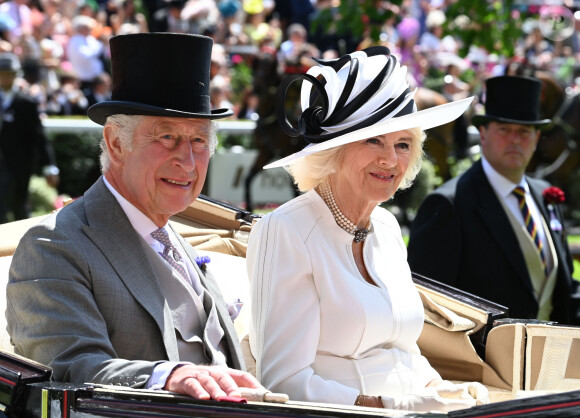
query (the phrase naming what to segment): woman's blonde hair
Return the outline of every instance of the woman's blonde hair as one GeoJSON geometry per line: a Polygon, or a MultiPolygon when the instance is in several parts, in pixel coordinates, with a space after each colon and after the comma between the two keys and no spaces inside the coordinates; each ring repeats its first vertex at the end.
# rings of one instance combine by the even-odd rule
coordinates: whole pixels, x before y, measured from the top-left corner
{"type": "MultiPolygon", "coordinates": [[[[314,153],[298,159],[288,166],[287,170],[293,178],[295,183],[300,191],[305,192],[314,188],[327,179],[333,173],[337,170],[341,161],[345,156],[345,145],[314,153]]],[[[424,132],[421,128],[412,128],[406,130],[411,136],[411,153],[408,167],[400,184],[398,189],[404,189],[410,187],[419,172],[421,168],[423,155],[423,143],[426,136],[424,132]]]]}

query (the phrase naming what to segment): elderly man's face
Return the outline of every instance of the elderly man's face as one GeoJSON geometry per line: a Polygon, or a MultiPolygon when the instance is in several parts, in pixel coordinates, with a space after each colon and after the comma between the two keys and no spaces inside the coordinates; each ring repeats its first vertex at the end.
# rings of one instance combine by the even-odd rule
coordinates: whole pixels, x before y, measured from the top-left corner
{"type": "Polygon", "coordinates": [[[159,226],[165,225],[169,217],[185,209],[201,192],[206,176],[210,155],[209,145],[211,128],[211,122],[206,119],[175,118],[147,116],[135,130],[132,151],[115,145],[118,141],[112,142],[111,159],[111,169],[107,178],[117,189],[124,197],[151,219],[159,226]]]}

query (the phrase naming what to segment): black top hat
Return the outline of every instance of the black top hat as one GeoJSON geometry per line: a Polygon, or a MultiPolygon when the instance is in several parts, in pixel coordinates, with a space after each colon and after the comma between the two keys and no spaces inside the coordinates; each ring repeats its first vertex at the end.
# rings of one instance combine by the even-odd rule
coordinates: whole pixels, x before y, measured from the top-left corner
{"type": "Polygon", "coordinates": [[[482,115],[473,115],[472,120],[473,125],[477,127],[490,121],[528,125],[533,125],[539,129],[545,128],[551,123],[550,119],[539,119],[539,103],[542,86],[542,82],[536,78],[517,76],[500,76],[491,78],[486,81],[486,95],[485,108],[486,114],[482,115]]]}
{"type": "Polygon", "coordinates": [[[211,38],[197,35],[168,33],[141,33],[115,36],[110,39],[112,66],[112,100],[97,103],[88,109],[88,118],[103,126],[108,116],[118,114],[140,115],[214,119],[227,117],[234,113],[228,108],[210,110],[209,90],[211,54],[213,42],[211,38]]]}

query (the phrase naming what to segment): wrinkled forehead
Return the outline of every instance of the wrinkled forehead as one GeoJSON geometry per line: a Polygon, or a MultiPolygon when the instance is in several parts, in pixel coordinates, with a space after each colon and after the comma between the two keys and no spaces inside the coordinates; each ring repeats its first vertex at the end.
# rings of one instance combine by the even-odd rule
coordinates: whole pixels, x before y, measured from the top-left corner
{"type": "Polygon", "coordinates": [[[153,133],[161,133],[165,131],[169,131],[174,133],[192,135],[209,135],[211,131],[211,120],[204,118],[187,118],[171,117],[149,116],[144,116],[143,121],[140,125],[140,128],[144,131],[149,131],[153,133]]]}
{"type": "Polygon", "coordinates": [[[353,150],[364,146],[365,142],[371,139],[375,139],[385,144],[391,144],[393,145],[401,143],[407,143],[413,150],[419,146],[419,142],[421,138],[420,132],[414,129],[410,129],[408,130],[402,130],[374,136],[364,137],[359,140],[344,145],[340,147],[343,155],[348,154],[350,150],[353,150]]]}
{"type": "Polygon", "coordinates": [[[393,139],[397,140],[402,139],[411,140],[411,141],[415,139],[416,135],[409,130],[403,130],[401,131],[397,131],[379,135],[375,137],[381,139],[393,139]]]}
{"type": "Polygon", "coordinates": [[[408,142],[414,144],[418,142],[422,139],[422,131],[418,128],[409,128],[411,129],[402,130],[379,135],[362,138],[358,143],[363,142],[368,139],[373,138],[384,140],[403,141],[408,142]]]}

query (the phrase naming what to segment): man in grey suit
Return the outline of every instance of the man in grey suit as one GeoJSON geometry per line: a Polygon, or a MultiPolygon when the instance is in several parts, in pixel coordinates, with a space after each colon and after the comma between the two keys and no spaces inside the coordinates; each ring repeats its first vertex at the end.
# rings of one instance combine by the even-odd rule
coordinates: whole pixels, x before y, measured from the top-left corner
{"type": "Polygon", "coordinates": [[[185,209],[200,193],[205,179],[209,161],[217,142],[211,119],[232,115],[228,109],[211,110],[209,104],[209,75],[212,40],[202,36],[164,33],[119,35],[110,40],[113,74],[113,100],[97,103],[87,113],[94,122],[104,125],[101,160],[103,175],[84,195],[27,232],[14,254],[7,291],[7,322],[15,352],[52,367],[54,380],[78,383],[88,382],[169,390],[205,399],[240,395],[239,387],[261,388],[256,379],[244,370],[243,359],[231,318],[214,279],[195,264],[196,253],[168,224],[169,217],[185,209]]]}

